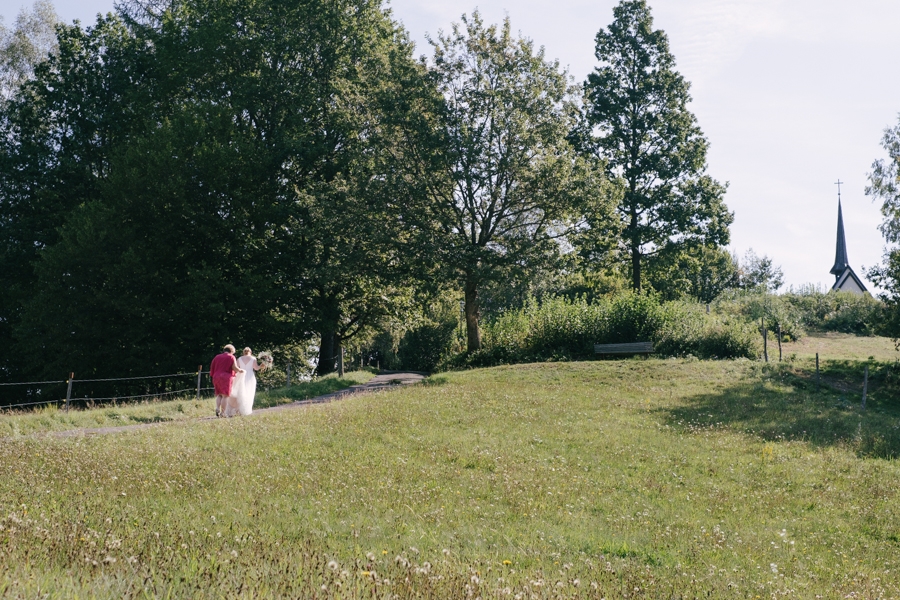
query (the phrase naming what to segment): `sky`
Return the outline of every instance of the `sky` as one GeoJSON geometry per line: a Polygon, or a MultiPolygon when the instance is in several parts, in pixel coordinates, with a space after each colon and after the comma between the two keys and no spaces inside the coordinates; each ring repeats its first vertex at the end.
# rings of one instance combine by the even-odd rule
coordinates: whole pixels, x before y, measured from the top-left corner
{"type": "MultiPolygon", "coordinates": [[[[877,228],[881,220],[879,205],[864,193],[873,160],[887,157],[880,144],[884,129],[897,125],[900,118],[900,36],[895,34],[900,20],[900,1],[891,0],[650,0],[655,28],[666,31],[678,70],[692,85],[690,107],[709,142],[708,174],[729,185],[725,201],[734,214],[730,249],[742,256],[749,249],[769,257],[783,269],[786,287],[811,283],[830,287],[835,278],[829,274],[835,255],[838,180],[842,181],[841,196],[850,264],[871,290],[875,290],[863,271],[881,261],[885,244],[877,228]]],[[[448,29],[463,14],[479,8],[486,23],[498,23],[509,16],[513,30],[544,47],[547,58],[556,59],[580,83],[595,66],[594,36],[611,22],[617,0],[474,0],[469,4],[444,0],[392,0],[388,5],[416,43],[416,54],[431,54],[425,35],[448,29]]],[[[56,11],[65,22],[79,19],[84,26],[94,22],[97,13],[113,10],[113,0],[55,0],[56,11]]],[[[0,13],[8,26],[30,1],[0,0],[0,13]]]]}

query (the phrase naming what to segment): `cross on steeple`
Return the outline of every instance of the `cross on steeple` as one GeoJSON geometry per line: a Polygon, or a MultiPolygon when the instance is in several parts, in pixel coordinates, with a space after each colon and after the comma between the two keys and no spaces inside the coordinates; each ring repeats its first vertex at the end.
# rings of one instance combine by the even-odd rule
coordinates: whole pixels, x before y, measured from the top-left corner
{"type": "Polygon", "coordinates": [[[841,182],[839,178],[838,181],[834,184],[838,186],[838,194],[839,202],[840,204],[841,193],[840,186],[845,182],[841,182]]]}

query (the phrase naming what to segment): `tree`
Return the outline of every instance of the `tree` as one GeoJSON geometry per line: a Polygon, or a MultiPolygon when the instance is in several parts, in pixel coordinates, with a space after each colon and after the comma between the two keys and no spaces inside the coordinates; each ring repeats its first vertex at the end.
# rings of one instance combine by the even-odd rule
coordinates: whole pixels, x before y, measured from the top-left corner
{"type": "Polygon", "coordinates": [[[508,18],[500,28],[484,25],[477,11],[432,42],[434,57],[431,72],[444,101],[442,116],[432,148],[441,148],[433,170],[441,174],[427,190],[429,203],[419,214],[430,219],[422,228],[430,242],[434,263],[442,265],[463,288],[468,351],[481,348],[479,290],[485,282],[509,276],[515,271],[525,271],[559,254],[559,242],[576,220],[582,203],[591,198],[602,198],[599,175],[592,162],[578,158],[566,138],[574,122],[568,79],[556,63],[546,60],[542,49],[536,52],[530,40],[512,37],[508,18]]]}
{"type": "MultiPolygon", "coordinates": [[[[15,347],[31,357],[62,356],[71,370],[116,375],[149,369],[148,351],[159,369],[195,364],[233,336],[253,345],[291,343],[321,334],[320,373],[334,368],[335,345],[402,305],[407,297],[402,240],[390,178],[400,142],[394,137],[424,82],[424,69],[411,58],[411,44],[375,0],[340,0],[326,5],[262,0],[182,0],[139,15],[103,17],[91,28],[60,27],[60,49],[7,111],[8,134],[2,137],[0,198],[2,249],[14,267],[4,271],[0,322],[15,335],[15,347]]],[[[25,363],[59,370],[63,366],[50,359],[25,363]]]]}
{"type": "Polygon", "coordinates": [[[642,286],[642,268],[647,259],[662,252],[671,252],[677,248],[725,245],[729,239],[728,227],[734,218],[722,201],[726,187],[706,174],[706,155],[708,144],[687,105],[690,101],[689,84],[674,68],[675,64],[664,31],[654,29],[650,10],[644,0],[623,0],[614,10],[614,20],[607,30],[600,29],[596,37],[596,56],[600,63],[585,83],[585,116],[580,128],[573,135],[580,148],[605,160],[609,177],[620,179],[625,190],[617,208],[622,224],[621,244],[628,256],[632,287],[639,291],[642,286]]]}
{"type": "Polygon", "coordinates": [[[900,242],[900,118],[895,128],[886,128],[882,140],[882,146],[888,155],[888,160],[878,159],[873,163],[866,192],[873,200],[882,201],[881,211],[884,218],[879,228],[888,245],[885,251],[883,263],[869,270],[867,274],[883,292],[880,296],[886,306],[886,318],[885,329],[895,340],[900,339],[900,250],[897,246],[900,242]]]}
{"type": "Polygon", "coordinates": [[[676,252],[658,254],[648,263],[647,280],[654,290],[658,291],[665,300],[689,297],[704,303],[710,303],[724,291],[740,287],[740,273],[737,259],[724,248],[713,246],[679,248],[676,252]]]}
{"type": "Polygon", "coordinates": [[[751,247],[747,252],[739,266],[740,287],[745,289],[760,288],[770,292],[776,292],[783,284],[783,273],[781,267],[773,264],[773,259],[765,255],[757,256],[751,247]]]}
{"type": "Polygon", "coordinates": [[[46,59],[56,48],[56,36],[55,27],[59,21],[52,4],[49,0],[37,0],[30,11],[22,9],[17,17],[14,29],[10,30],[5,27],[0,17],[0,102],[9,101],[25,81],[33,78],[35,67],[46,59]]]}

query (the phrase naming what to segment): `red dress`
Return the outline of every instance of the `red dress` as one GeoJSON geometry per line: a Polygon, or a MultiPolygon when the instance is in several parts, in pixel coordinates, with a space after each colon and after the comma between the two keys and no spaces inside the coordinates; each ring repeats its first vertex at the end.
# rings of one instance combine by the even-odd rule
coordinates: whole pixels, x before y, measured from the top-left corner
{"type": "Polygon", "coordinates": [[[234,372],[232,367],[235,363],[235,356],[226,352],[216,356],[213,360],[210,366],[210,372],[216,395],[230,396],[231,394],[234,372]]]}

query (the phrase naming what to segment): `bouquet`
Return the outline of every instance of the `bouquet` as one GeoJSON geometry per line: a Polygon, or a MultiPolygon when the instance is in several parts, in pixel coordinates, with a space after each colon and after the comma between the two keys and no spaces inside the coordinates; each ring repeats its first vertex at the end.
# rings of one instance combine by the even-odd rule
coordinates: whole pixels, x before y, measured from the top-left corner
{"type": "Polygon", "coordinates": [[[260,369],[264,371],[273,365],[273,358],[271,352],[265,351],[260,353],[257,357],[257,361],[262,368],[260,369]]]}

